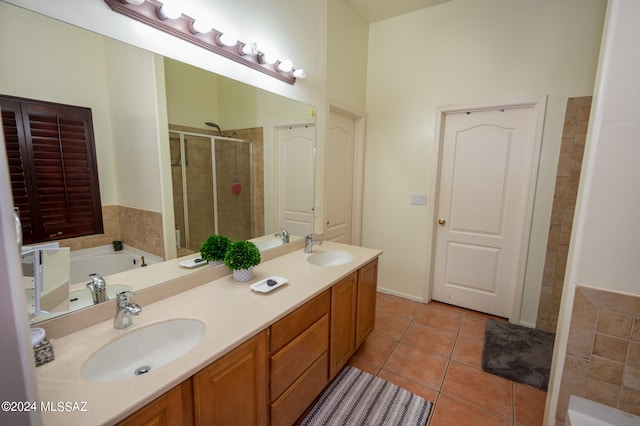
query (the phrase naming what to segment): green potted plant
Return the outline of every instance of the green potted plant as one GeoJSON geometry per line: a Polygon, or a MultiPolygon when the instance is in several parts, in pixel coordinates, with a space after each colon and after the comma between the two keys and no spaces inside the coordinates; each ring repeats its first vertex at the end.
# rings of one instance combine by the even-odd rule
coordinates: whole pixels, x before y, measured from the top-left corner
{"type": "Polygon", "coordinates": [[[250,281],[253,277],[253,267],[259,264],[261,260],[261,255],[257,246],[252,242],[243,240],[239,240],[230,245],[224,257],[224,262],[229,268],[233,270],[233,276],[236,281],[250,281]]]}
{"type": "Polygon", "coordinates": [[[223,235],[212,235],[202,243],[200,250],[201,258],[213,265],[218,265],[223,263],[225,255],[232,242],[229,238],[223,235]]]}

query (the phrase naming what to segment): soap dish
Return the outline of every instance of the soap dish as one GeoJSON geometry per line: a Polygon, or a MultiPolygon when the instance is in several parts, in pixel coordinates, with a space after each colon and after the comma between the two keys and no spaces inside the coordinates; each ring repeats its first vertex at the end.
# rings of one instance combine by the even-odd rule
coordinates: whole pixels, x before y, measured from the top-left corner
{"type": "Polygon", "coordinates": [[[207,264],[207,262],[200,258],[193,258],[195,259],[191,259],[179,262],[179,265],[186,268],[193,268],[205,265],[207,264]]]}
{"type": "Polygon", "coordinates": [[[250,286],[252,290],[257,292],[266,293],[271,291],[287,283],[288,281],[286,278],[274,276],[271,276],[255,283],[250,286]],[[270,286],[268,282],[270,279],[277,283],[270,286]]]}

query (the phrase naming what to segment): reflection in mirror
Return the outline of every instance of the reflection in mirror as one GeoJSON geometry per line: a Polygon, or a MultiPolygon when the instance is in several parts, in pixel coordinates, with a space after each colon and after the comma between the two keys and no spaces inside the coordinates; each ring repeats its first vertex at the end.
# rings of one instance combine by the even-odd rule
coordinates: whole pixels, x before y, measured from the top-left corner
{"type": "Polygon", "coordinates": [[[177,126],[170,125],[170,142],[176,241],[178,256],[198,251],[202,242],[212,235],[219,234],[224,235],[235,241],[250,239],[264,234],[264,205],[262,147],[262,128],[236,130],[227,132],[231,137],[214,136],[203,130],[195,129],[191,131],[177,130],[177,126]]]}
{"type": "MultiPolygon", "coordinates": [[[[105,247],[113,254],[110,242],[119,240],[160,259],[170,259],[176,256],[176,247],[187,249],[183,234],[175,245],[176,225],[182,233],[172,198],[172,163],[176,159],[170,149],[170,131],[177,127],[219,137],[218,130],[204,123],[217,123],[227,138],[253,141],[253,161],[251,169],[253,209],[250,238],[260,240],[264,250],[283,242],[275,236],[281,226],[298,235],[312,232],[313,182],[313,159],[307,154],[313,151],[313,125],[315,114],[313,107],[140,49],[0,1],[0,38],[11,42],[0,43],[0,54],[3,58],[0,93],[92,108],[105,234],[60,241],[60,246],[71,247],[73,254],[82,249],[105,247]],[[304,145],[305,158],[301,161],[285,156],[282,148],[292,141],[281,129],[295,130],[296,126],[308,131],[309,135],[296,136],[304,145]],[[258,158],[256,137],[241,133],[245,129],[259,129],[262,133],[262,158],[258,158]],[[295,190],[294,207],[282,205],[285,191],[295,190]],[[282,165],[296,164],[296,172],[308,173],[303,179],[287,177],[293,173],[282,165]],[[12,34],[24,34],[24,27],[30,28],[29,35],[16,38],[12,34]],[[282,216],[294,212],[291,218],[282,216]],[[43,73],[43,63],[48,65],[43,73]]],[[[240,195],[250,191],[244,177],[222,177],[218,183],[227,196],[240,188],[240,195]]],[[[189,251],[198,252],[198,237],[192,237],[189,251]]]]}
{"type": "Polygon", "coordinates": [[[53,315],[69,311],[70,265],[70,248],[58,248],[56,243],[33,246],[23,246],[21,254],[21,258],[23,274],[22,284],[25,292],[27,303],[27,310],[30,318],[53,315]]]}

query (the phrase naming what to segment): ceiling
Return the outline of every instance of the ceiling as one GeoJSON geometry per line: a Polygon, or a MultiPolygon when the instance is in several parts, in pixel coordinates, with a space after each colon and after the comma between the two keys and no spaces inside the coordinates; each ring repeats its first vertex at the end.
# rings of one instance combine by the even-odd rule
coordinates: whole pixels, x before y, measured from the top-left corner
{"type": "Polygon", "coordinates": [[[383,20],[408,13],[446,2],[452,0],[345,0],[361,15],[363,19],[369,23],[383,20]]]}

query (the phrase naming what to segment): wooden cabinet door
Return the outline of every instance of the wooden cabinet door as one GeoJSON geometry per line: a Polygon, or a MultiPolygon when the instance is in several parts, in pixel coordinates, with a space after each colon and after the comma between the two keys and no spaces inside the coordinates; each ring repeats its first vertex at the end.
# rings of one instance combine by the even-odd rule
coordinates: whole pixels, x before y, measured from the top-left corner
{"type": "Polygon", "coordinates": [[[377,288],[377,280],[378,258],[361,268],[358,272],[358,283],[356,317],[356,349],[361,346],[373,330],[375,326],[376,300],[377,288]]]}
{"type": "Polygon", "coordinates": [[[267,393],[268,387],[267,348],[267,331],[263,331],[199,372],[193,376],[194,384],[194,400],[196,425],[204,426],[225,425],[243,426],[264,425],[268,424],[268,406],[267,393]]]}
{"type": "Polygon", "coordinates": [[[184,426],[193,425],[193,404],[192,383],[191,379],[187,379],[181,384],[172,389],[119,423],[116,426],[184,426]]]}
{"type": "Polygon", "coordinates": [[[332,380],[346,363],[355,351],[355,341],[354,337],[356,322],[356,312],[355,312],[357,292],[357,271],[340,281],[331,288],[331,326],[329,379],[332,380]]]}

